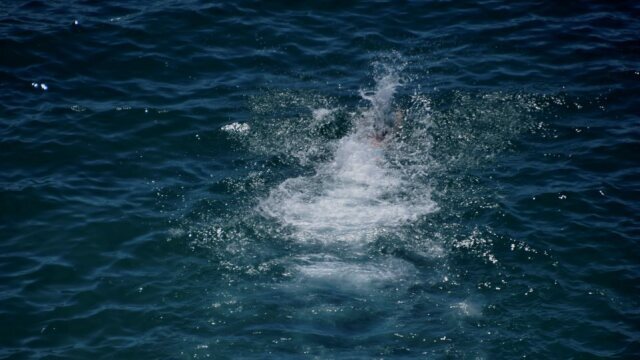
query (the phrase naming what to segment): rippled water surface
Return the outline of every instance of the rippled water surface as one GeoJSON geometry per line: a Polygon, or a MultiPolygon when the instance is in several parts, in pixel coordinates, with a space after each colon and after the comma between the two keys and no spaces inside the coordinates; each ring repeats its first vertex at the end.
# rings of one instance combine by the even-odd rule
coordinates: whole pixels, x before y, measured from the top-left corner
{"type": "Polygon", "coordinates": [[[195,1],[11,1],[0,3],[0,358],[229,359],[383,359],[640,358],[640,167],[640,7],[637,2],[465,1],[344,2],[244,1],[212,4],[195,1]]]}

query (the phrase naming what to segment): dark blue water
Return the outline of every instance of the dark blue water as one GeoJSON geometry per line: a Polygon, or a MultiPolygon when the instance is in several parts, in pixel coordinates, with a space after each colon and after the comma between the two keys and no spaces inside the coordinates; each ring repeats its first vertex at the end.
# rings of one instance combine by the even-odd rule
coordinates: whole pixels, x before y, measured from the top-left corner
{"type": "Polygon", "coordinates": [[[640,105],[640,5],[632,1],[544,2],[455,1],[345,2],[242,1],[217,4],[195,1],[112,1],[5,1],[0,7],[0,358],[225,359],[383,359],[551,359],[640,358],[640,105]]]}

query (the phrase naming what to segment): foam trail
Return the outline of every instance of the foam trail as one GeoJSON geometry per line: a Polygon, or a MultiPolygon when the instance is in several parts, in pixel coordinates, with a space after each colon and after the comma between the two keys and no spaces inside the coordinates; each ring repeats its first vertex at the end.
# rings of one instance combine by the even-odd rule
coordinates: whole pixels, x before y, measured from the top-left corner
{"type": "Polygon", "coordinates": [[[410,263],[395,258],[377,259],[377,261],[356,261],[342,257],[324,254],[311,254],[293,258],[292,270],[299,281],[294,286],[310,287],[320,291],[324,289],[333,292],[337,290],[345,292],[365,293],[376,287],[383,287],[391,283],[397,286],[401,283],[412,278],[416,275],[416,270],[410,263]]]}

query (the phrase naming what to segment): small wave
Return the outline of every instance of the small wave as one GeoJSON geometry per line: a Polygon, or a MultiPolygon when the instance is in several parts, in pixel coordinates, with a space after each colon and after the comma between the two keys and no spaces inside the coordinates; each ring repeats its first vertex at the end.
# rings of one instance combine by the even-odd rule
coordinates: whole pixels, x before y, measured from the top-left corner
{"type": "Polygon", "coordinates": [[[390,283],[396,283],[400,280],[406,277],[415,271],[409,264],[398,259],[385,259],[377,262],[359,263],[347,261],[338,257],[326,255],[313,255],[309,256],[304,256],[298,259],[301,263],[294,266],[295,272],[301,281],[307,282],[312,281],[317,287],[327,283],[334,287],[336,283],[343,288],[351,290],[365,290],[372,286],[383,286],[390,283]]]}

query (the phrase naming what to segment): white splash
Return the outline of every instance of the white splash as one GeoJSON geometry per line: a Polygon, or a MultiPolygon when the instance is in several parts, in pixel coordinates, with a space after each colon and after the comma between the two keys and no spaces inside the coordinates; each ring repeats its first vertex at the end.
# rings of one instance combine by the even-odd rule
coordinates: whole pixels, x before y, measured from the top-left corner
{"type": "Polygon", "coordinates": [[[360,96],[370,103],[370,107],[362,113],[361,118],[358,123],[358,131],[370,136],[377,134],[384,130],[389,130],[393,125],[394,115],[392,109],[392,103],[396,90],[401,84],[401,78],[397,71],[388,71],[393,69],[387,68],[384,74],[377,79],[374,91],[360,91],[360,96]]]}
{"type": "Polygon", "coordinates": [[[241,123],[235,122],[221,127],[221,130],[232,133],[244,133],[250,130],[250,126],[246,123],[241,123]]]}
{"type": "MultiPolygon", "coordinates": [[[[341,242],[360,243],[370,241],[386,231],[390,231],[427,213],[435,211],[436,207],[426,187],[416,188],[410,183],[411,179],[400,168],[392,166],[385,158],[385,144],[376,140],[375,133],[381,127],[388,126],[388,119],[393,113],[393,97],[402,80],[396,71],[389,71],[378,78],[374,90],[360,92],[363,98],[371,105],[354,118],[356,131],[338,141],[333,160],[318,165],[314,175],[288,179],[271,192],[257,207],[260,212],[291,228],[298,241],[341,242]]],[[[329,110],[318,109],[313,112],[314,120],[327,116],[329,110]]]]}
{"type": "Polygon", "coordinates": [[[336,110],[332,109],[323,108],[320,108],[316,109],[312,109],[312,114],[313,120],[317,123],[319,123],[324,121],[336,110]]]}

